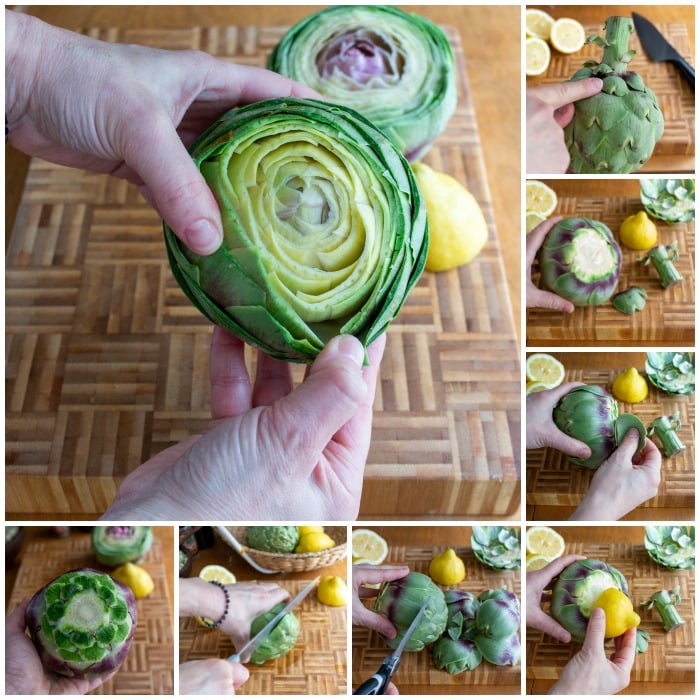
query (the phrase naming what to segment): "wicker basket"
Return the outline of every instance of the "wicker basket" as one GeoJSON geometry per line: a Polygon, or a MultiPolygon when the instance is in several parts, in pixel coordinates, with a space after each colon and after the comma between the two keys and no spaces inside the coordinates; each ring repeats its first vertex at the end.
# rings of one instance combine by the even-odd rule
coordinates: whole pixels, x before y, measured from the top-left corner
{"type": "Polygon", "coordinates": [[[265,568],[281,572],[299,572],[310,571],[331,565],[347,557],[347,528],[342,526],[325,526],[324,531],[337,543],[334,547],[317,552],[296,554],[292,553],[271,553],[253,549],[247,546],[247,526],[228,526],[224,528],[231,533],[241,545],[244,553],[259,565],[265,568]]]}

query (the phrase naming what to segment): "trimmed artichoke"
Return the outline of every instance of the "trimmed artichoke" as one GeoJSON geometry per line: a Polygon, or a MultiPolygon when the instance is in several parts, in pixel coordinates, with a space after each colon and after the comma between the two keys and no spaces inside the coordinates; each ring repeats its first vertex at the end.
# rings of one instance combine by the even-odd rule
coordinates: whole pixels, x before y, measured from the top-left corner
{"type": "MultiPolygon", "coordinates": [[[[281,619],[264,640],[260,643],[251,656],[250,662],[261,665],[267,661],[279,658],[287,654],[294,646],[298,637],[300,628],[299,620],[294,613],[290,611],[285,615],[281,619]]],[[[279,603],[266,613],[255,618],[251,624],[250,637],[254,637],[278,612],[284,608],[285,603],[279,603]]]]}
{"type": "Polygon", "coordinates": [[[515,528],[500,526],[472,526],[471,545],[473,553],[480,562],[494,569],[516,569],[521,567],[520,530],[515,528]]]}
{"type": "Polygon", "coordinates": [[[652,560],[671,570],[690,569],[694,567],[695,559],[695,545],[694,540],[695,530],[694,526],[646,526],[644,543],[648,554],[652,560]]]}
{"type": "Polygon", "coordinates": [[[189,252],[165,223],[165,239],[173,275],[192,302],[209,320],[278,359],[310,363],[333,335],[354,334],[366,347],[382,333],[394,319],[424,268],[428,245],[426,210],[409,164],[381,132],[362,116],[347,107],[317,101],[287,98],[264,101],[227,112],[195,141],[190,151],[220,205],[224,229],[224,243],[214,254],[202,257],[189,252]]]}
{"type": "Polygon", "coordinates": [[[549,231],[538,253],[538,260],[542,283],[551,291],[569,300],[577,306],[598,305],[607,301],[613,295],[619,280],[622,258],[621,250],[609,228],[601,222],[583,217],[572,217],[561,220],[549,231]]]}
{"type": "Polygon", "coordinates": [[[637,453],[643,449],[646,443],[646,429],[642,422],[634,414],[619,414],[618,402],[602,388],[594,385],[583,385],[574,388],[562,398],[554,408],[553,417],[555,425],[566,434],[587,444],[591,450],[591,455],[586,460],[569,456],[570,462],[596,470],[619,445],[630,428],[637,430],[639,437],[637,453]]]}
{"type": "Polygon", "coordinates": [[[419,623],[405,647],[406,651],[419,651],[440,637],[446,628],[448,617],[448,610],[444,595],[441,589],[433,583],[430,577],[418,572],[412,572],[403,578],[385,583],[382,587],[375,601],[374,610],[388,619],[397,628],[397,637],[386,641],[391,648],[396,648],[419,611],[425,599],[429,601],[419,623]]]}
{"type": "Polygon", "coordinates": [[[694,179],[642,179],[640,187],[640,195],[643,206],[649,215],[666,222],[670,223],[694,221],[695,213],[694,179]]]}
{"type": "Polygon", "coordinates": [[[300,538],[298,526],[294,525],[286,526],[251,526],[248,528],[246,540],[249,547],[261,551],[273,553],[289,553],[294,552],[300,538]]]}
{"type": "Polygon", "coordinates": [[[454,57],[446,36],[438,26],[423,17],[392,6],[331,6],[309,16],[291,28],[271,53],[268,63],[270,69],[308,85],[331,102],[348,106],[360,112],[386,134],[409,161],[418,161],[444,129],[455,109],[457,100],[454,57]]]}
{"type": "Polygon", "coordinates": [[[636,172],[648,161],[664,130],[664,119],[654,94],[644,83],[639,74],[629,70],[628,64],[636,52],[628,50],[629,40],[634,28],[630,17],[609,17],[605,22],[606,37],[592,36],[586,41],[595,43],[604,49],[601,63],[589,61],[571,77],[572,81],[598,76],[603,82],[602,91],[596,95],[576,102],[574,117],[564,130],[566,144],[571,158],[570,171],[574,173],[617,174],[636,172]]]}
{"type": "Polygon", "coordinates": [[[81,569],[65,573],[48,583],[35,594],[27,607],[25,619],[32,640],[46,669],[65,676],[77,678],[96,678],[117,669],[127,656],[136,627],[136,601],[130,589],[106,574],[90,569],[81,569]]]}
{"type": "Polygon", "coordinates": [[[443,670],[452,675],[475,669],[482,662],[482,654],[473,642],[465,639],[453,639],[448,636],[443,636],[434,643],[432,649],[432,659],[437,669],[443,670]]]}
{"type": "Polygon", "coordinates": [[[575,562],[564,569],[553,583],[550,610],[551,616],[568,631],[575,642],[583,642],[590,614],[601,593],[608,588],[616,588],[629,596],[628,584],[623,574],[613,566],[595,559],[586,559],[575,562]]]}
{"type": "Polygon", "coordinates": [[[153,538],[151,526],[96,526],[92,528],[91,537],[92,547],[98,562],[106,566],[115,567],[127,562],[140,563],[151,547],[153,538]]]}
{"type": "Polygon", "coordinates": [[[694,352],[647,352],[645,367],[646,375],[652,384],[666,393],[684,395],[693,394],[695,386],[694,352]]]}

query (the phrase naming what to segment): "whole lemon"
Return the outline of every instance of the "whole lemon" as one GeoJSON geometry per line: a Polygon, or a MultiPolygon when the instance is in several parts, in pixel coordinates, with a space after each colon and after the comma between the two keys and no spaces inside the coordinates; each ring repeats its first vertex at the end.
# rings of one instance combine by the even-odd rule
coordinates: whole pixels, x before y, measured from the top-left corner
{"type": "Polygon", "coordinates": [[[655,246],[658,240],[658,234],[656,226],[653,221],[649,218],[646,212],[642,210],[636,214],[627,217],[621,224],[619,233],[621,243],[628,248],[634,250],[647,250],[655,246]]]}
{"type": "Polygon", "coordinates": [[[468,263],[481,251],[488,238],[488,228],[479,204],[473,195],[458,181],[450,175],[436,171],[424,163],[414,163],[412,168],[426,205],[430,239],[425,269],[434,272],[445,271],[468,263]]]}
{"type": "Polygon", "coordinates": [[[431,578],[437,583],[443,585],[454,585],[462,581],[466,575],[464,562],[458,557],[454,549],[448,548],[434,557],[430,562],[428,572],[431,578]]]}
{"type": "Polygon", "coordinates": [[[630,599],[626,594],[619,590],[611,587],[605,590],[601,593],[593,607],[604,609],[606,621],[605,638],[614,638],[619,636],[624,633],[627,629],[638,626],[640,622],[640,617],[633,609],[633,605],[630,599]]]}
{"type": "Polygon", "coordinates": [[[614,378],[612,385],[612,394],[617,400],[629,403],[637,403],[642,401],[648,397],[648,385],[644,377],[640,375],[636,368],[629,368],[614,378]]]}
{"type": "Polygon", "coordinates": [[[300,537],[299,543],[295,549],[295,553],[303,553],[316,552],[331,548],[335,546],[335,542],[326,532],[309,532],[300,537]]]}
{"type": "Polygon", "coordinates": [[[322,576],[317,589],[317,598],[322,604],[330,606],[341,606],[346,604],[347,600],[347,586],[344,580],[337,576],[332,575],[322,576]]]}

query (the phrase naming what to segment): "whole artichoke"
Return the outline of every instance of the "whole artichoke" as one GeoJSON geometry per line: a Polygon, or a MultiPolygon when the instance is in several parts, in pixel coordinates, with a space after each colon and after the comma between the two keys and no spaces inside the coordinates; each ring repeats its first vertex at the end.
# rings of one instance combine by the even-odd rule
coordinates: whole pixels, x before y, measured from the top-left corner
{"type": "Polygon", "coordinates": [[[108,575],[91,569],[80,569],[65,573],[48,583],[33,596],[27,608],[25,618],[30,635],[45,668],[61,675],[77,678],[96,678],[117,669],[126,658],[135,632],[137,615],[135,598],[131,590],[108,575]]]}
{"type": "Polygon", "coordinates": [[[605,22],[606,37],[595,36],[588,39],[604,49],[601,63],[588,62],[572,76],[571,80],[579,80],[596,76],[604,81],[601,93],[576,102],[574,117],[565,129],[565,140],[571,158],[570,169],[573,173],[621,174],[635,172],[647,162],[664,130],[664,119],[654,94],[644,83],[638,73],[629,70],[628,64],[636,52],[628,50],[630,36],[634,29],[631,17],[609,17],[605,22]]]}
{"type": "Polygon", "coordinates": [[[542,284],[551,291],[569,300],[577,306],[598,305],[607,301],[615,291],[619,278],[622,260],[622,252],[610,229],[602,222],[582,217],[571,217],[559,221],[548,233],[538,252],[538,260],[542,284]]]}
{"type": "Polygon", "coordinates": [[[443,636],[433,644],[431,652],[432,658],[436,668],[443,670],[452,675],[475,669],[482,662],[482,653],[472,641],[459,638],[454,640],[448,636],[443,636]]]}
{"type": "MultiPolygon", "coordinates": [[[[291,611],[284,615],[264,640],[260,643],[251,656],[250,662],[261,665],[267,661],[279,658],[287,654],[294,646],[298,637],[300,629],[299,619],[291,611]]],[[[250,637],[254,637],[285,605],[285,603],[279,603],[266,613],[255,618],[251,624],[250,637]]]]}
{"type": "Polygon", "coordinates": [[[448,610],[444,595],[441,589],[433,583],[429,576],[418,572],[412,572],[403,578],[385,583],[376,598],[374,609],[391,621],[397,630],[397,635],[394,639],[386,640],[389,647],[396,648],[419,611],[425,599],[428,599],[428,604],[417,626],[405,648],[408,651],[419,651],[440,637],[446,628],[448,616],[448,610]]]}
{"type": "Polygon", "coordinates": [[[397,7],[376,5],[340,5],[328,7],[310,15],[292,27],[282,38],[271,54],[268,63],[270,69],[310,86],[329,101],[355,108],[385,133],[410,161],[418,161],[444,129],[456,107],[457,99],[454,57],[448,40],[442,29],[425,18],[397,7]]]}
{"type": "Polygon", "coordinates": [[[246,540],[249,547],[256,550],[273,553],[287,553],[294,552],[300,538],[298,525],[281,525],[277,526],[271,525],[261,525],[259,526],[251,526],[248,528],[246,540]]]}
{"type": "Polygon", "coordinates": [[[555,424],[562,432],[587,444],[592,453],[587,459],[568,457],[572,462],[596,470],[620,444],[628,430],[635,429],[639,434],[637,453],[642,450],[646,443],[646,430],[644,425],[634,414],[619,414],[618,402],[602,388],[594,385],[583,385],[574,388],[561,399],[553,410],[553,419],[555,424]]]}
{"type": "Polygon", "coordinates": [[[550,611],[552,617],[570,632],[574,641],[580,642],[584,640],[590,614],[601,593],[608,588],[616,588],[629,596],[628,584],[623,574],[613,566],[596,559],[585,559],[573,563],[562,571],[553,584],[550,611]]]}
{"type": "Polygon", "coordinates": [[[338,334],[353,334],[366,346],[383,333],[399,311],[424,268],[428,245],[426,210],[409,164],[377,127],[352,109],[315,100],[277,98],[230,110],[196,140],[189,150],[216,198],[222,214],[225,241],[214,254],[199,257],[185,247],[166,224],[163,229],[173,275],[194,305],[211,321],[277,359],[311,363],[329,339],[338,334]]]}

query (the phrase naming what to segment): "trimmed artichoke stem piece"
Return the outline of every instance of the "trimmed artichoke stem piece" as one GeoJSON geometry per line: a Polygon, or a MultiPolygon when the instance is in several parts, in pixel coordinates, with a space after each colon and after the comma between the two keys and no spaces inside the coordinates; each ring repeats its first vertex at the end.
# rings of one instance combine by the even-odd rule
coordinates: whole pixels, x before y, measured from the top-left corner
{"type": "Polygon", "coordinates": [[[665,631],[668,632],[682,625],[685,621],[677,611],[675,606],[679,604],[681,600],[678,586],[671,591],[667,590],[661,590],[656,592],[652,595],[650,600],[641,605],[647,605],[648,609],[656,608],[663,622],[665,631]]]}
{"type": "Polygon", "coordinates": [[[664,454],[667,458],[671,458],[685,449],[685,446],[678,436],[678,432],[682,426],[678,412],[670,416],[662,416],[655,419],[652,423],[648,431],[648,436],[656,435],[661,443],[664,454]]]}
{"type": "Polygon", "coordinates": [[[662,287],[666,289],[682,281],[683,277],[674,266],[674,261],[678,259],[679,255],[677,247],[677,241],[668,246],[661,245],[653,248],[641,260],[646,266],[651,263],[659,275],[662,287]]]}
{"type": "Polygon", "coordinates": [[[571,157],[570,171],[576,173],[604,173],[621,174],[638,171],[650,157],[664,130],[664,118],[654,94],[644,83],[639,74],[629,70],[628,64],[636,52],[627,50],[634,23],[629,17],[609,17],[605,23],[606,34],[604,39],[598,35],[587,40],[604,48],[601,63],[589,61],[571,77],[573,81],[595,76],[604,80],[601,93],[575,103],[575,115],[565,129],[565,141],[571,157]]]}

